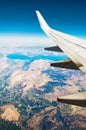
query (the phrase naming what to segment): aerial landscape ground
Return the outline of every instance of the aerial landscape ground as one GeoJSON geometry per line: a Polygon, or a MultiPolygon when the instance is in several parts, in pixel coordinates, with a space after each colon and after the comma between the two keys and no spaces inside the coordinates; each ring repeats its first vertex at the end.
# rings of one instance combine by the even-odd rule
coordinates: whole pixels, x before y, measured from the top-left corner
{"type": "Polygon", "coordinates": [[[44,47],[2,47],[4,46],[0,47],[0,130],[54,130],[85,130],[86,128],[86,108],[79,107],[71,105],[60,103],[57,102],[57,97],[60,96],[70,94],[77,92],[84,91],[86,90],[86,80],[84,76],[80,71],[74,70],[70,70],[59,68],[55,68],[50,66],[50,63],[53,62],[67,58],[63,53],[49,52],[44,50],[44,47]]]}

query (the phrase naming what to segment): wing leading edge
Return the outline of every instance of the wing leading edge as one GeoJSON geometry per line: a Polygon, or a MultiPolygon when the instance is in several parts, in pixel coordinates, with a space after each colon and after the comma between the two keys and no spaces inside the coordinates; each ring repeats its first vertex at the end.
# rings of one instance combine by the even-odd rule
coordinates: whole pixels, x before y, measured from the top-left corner
{"type": "MultiPolygon", "coordinates": [[[[57,31],[49,27],[49,26],[46,22],[42,16],[39,11],[36,11],[37,16],[41,27],[44,32],[56,43],[58,49],[59,47],[61,50],[62,51],[68,56],[70,60],[67,64],[69,64],[69,67],[74,66],[73,68],[80,69],[86,76],[86,41],[70,35],[68,34],[63,33],[59,31],[57,31]]],[[[82,92],[79,94],[84,95],[79,97],[81,98],[77,99],[75,98],[80,96],[77,95],[79,95],[78,93],[74,95],[71,95],[71,99],[70,96],[62,97],[58,97],[57,100],[64,103],[72,104],[84,107],[86,107],[86,92],[82,92]]],[[[66,63],[62,62],[63,63],[59,62],[61,63],[52,63],[51,65],[56,67],[66,66],[66,63]]],[[[55,50],[55,48],[53,48],[50,50],[55,50]]],[[[51,49],[50,48],[48,49],[49,50],[51,49]]],[[[62,67],[64,68],[66,67],[62,67]]]]}

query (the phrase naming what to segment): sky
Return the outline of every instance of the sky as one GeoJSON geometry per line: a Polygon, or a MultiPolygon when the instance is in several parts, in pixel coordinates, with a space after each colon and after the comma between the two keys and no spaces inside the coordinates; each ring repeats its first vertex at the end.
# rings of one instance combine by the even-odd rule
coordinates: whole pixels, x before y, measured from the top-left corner
{"type": "Polygon", "coordinates": [[[40,37],[41,34],[44,38],[46,36],[42,30],[41,29],[39,25],[37,17],[35,13],[35,10],[39,10],[42,14],[46,20],[49,25],[55,29],[56,29],[63,32],[71,34],[77,36],[86,38],[86,0],[0,0],[0,36],[4,35],[7,36],[9,35],[9,40],[11,35],[14,36],[14,35],[18,37],[19,35],[21,38],[21,34],[25,39],[26,36],[33,37],[35,36],[40,37]]]}

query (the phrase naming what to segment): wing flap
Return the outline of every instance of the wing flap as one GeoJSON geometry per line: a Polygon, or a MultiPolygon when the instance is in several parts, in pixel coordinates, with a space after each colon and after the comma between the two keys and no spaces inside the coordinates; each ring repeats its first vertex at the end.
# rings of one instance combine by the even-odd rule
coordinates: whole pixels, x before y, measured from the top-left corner
{"type": "Polygon", "coordinates": [[[50,51],[63,52],[58,46],[55,46],[46,48],[44,49],[50,51]]]}
{"type": "Polygon", "coordinates": [[[59,97],[58,96],[57,101],[64,103],[75,105],[79,106],[86,107],[86,92],[78,92],[80,93],[73,94],[66,96],[59,97]]]}
{"type": "Polygon", "coordinates": [[[69,59],[65,59],[67,60],[58,61],[60,62],[51,63],[51,66],[56,67],[64,68],[71,69],[79,70],[77,66],[69,59]]]}

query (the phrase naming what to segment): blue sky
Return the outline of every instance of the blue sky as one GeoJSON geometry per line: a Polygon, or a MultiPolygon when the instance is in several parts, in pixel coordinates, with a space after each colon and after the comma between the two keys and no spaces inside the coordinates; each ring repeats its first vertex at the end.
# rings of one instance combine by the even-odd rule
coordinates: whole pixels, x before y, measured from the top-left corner
{"type": "Polygon", "coordinates": [[[0,0],[0,33],[14,33],[33,34],[31,35],[38,34],[44,34],[40,28],[39,25],[35,12],[35,10],[39,10],[42,14],[50,26],[51,26],[61,31],[72,34],[80,36],[86,36],[86,1],[84,0],[0,0]]]}
{"type": "MultiPolygon", "coordinates": [[[[86,38],[86,0],[0,0],[0,35],[16,35],[31,36],[31,37],[35,35],[39,36],[41,35],[46,36],[42,30],[41,29],[39,25],[37,17],[35,13],[35,10],[39,10],[42,14],[46,20],[49,25],[54,28],[60,31],[84,38],[86,38]]],[[[2,39],[1,43],[3,41],[2,39]]],[[[10,41],[9,39],[8,42],[10,41]]],[[[10,37],[9,38],[10,40],[10,37]]],[[[14,38],[15,40],[15,37],[14,38]]],[[[35,39],[34,40],[35,42],[35,39]]],[[[47,44],[47,41],[46,42],[47,44]]]]}

